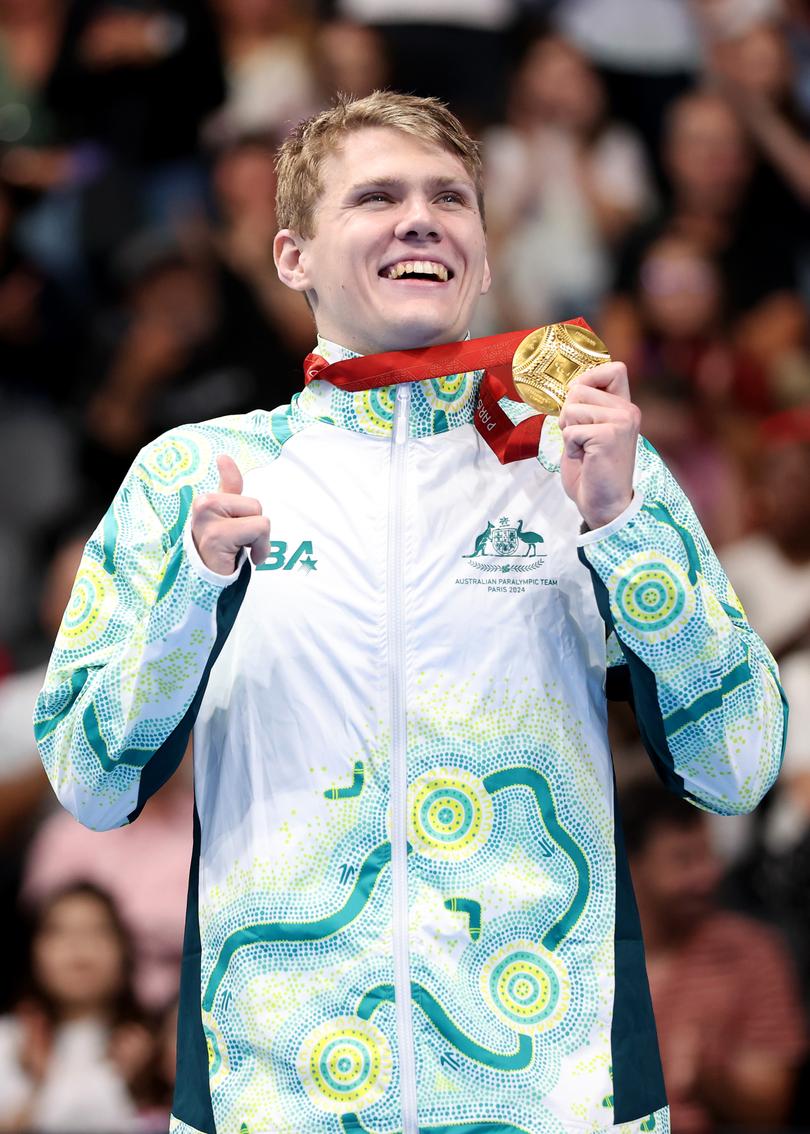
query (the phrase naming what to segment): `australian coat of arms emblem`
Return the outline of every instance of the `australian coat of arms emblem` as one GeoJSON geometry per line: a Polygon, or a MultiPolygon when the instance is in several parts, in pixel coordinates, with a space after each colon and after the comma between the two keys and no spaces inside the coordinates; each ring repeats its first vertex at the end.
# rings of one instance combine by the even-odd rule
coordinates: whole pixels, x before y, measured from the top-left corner
{"type": "Polygon", "coordinates": [[[535,570],[544,564],[546,556],[541,550],[544,542],[543,536],[536,532],[525,529],[523,519],[512,525],[508,517],[502,516],[497,525],[489,521],[485,529],[475,538],[473,550],[462,557],[471,561],[470,565],[484,572],[519,573],[535,570]],[[531,560],[531,562],[519,562],[523,560],[531,560]]]}

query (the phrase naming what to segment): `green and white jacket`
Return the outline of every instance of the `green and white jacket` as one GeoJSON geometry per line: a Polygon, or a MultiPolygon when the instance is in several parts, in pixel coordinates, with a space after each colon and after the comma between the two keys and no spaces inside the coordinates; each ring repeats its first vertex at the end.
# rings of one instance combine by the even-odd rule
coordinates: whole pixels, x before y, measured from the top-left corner
{"type": "MultiPolygon", "coordinates": [[[[606,731],[606,688],[627,686],[655,767],[670,788],[712,811],[729,814],[752,809],[775,778],[783,746],[784,707],[774,662],[750,626],[683,494],[649,445],[639,444],[634,503],[609,526],[580,535],[581,518],[560,484],[560,430],[547,418],[538,458],[501,466],[472,423],[479,374],[463,375],[352,394],[316,380],[285,408],[191,425],[162,436],[141,453],[86,550],[37,707],[35,729],[45,765],[61,802],[85,824],[100,830],[129,823],[177,766],[193,726],[196,812],[182,980],[177,1086],[172,1130],[184,1134],[526,1134],[669,1131],[638,920],[614,802],[614,781],[606,731]],[[192,496],[216,488],[218,453],[231,454],[272,523],[271,556],[257,569],[244,556],[230,578],[204,567],[188,533],[192,496]]],[[[349,353],[322,341],[318,348],[331,362],[349,353]]]]}

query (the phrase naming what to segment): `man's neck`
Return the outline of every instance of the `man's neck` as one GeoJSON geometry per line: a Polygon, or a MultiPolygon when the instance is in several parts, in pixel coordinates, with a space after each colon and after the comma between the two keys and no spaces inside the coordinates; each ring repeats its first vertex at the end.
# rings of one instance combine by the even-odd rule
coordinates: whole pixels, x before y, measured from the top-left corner
{"type": "MultiPolygon", "coordinates": [[[[354,357],[358,357],[369,354],[386,353],[386,351],[376,350],[358,350],[344,345],[337,339],[330,338],[319,332],[317,336],[316,352],[331,362],[354,357]]],[[[468,341],[471,337],[469,329],[463,337],[460,341],[468,341]]],[[[410,349],[417,349],[413,345],[410,349]]],[[[445,345],[443,344],[431,344],[435,345],[445,345]]]]}

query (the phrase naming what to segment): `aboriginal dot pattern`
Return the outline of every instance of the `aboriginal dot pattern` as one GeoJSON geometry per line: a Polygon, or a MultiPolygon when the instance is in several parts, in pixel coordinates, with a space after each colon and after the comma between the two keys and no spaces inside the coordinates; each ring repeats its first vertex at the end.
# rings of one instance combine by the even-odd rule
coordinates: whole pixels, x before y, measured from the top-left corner
{"type": "MultiPolygon", "coordinates": [[[[508,1122],[524,1107],[527,1131],[541,1130],[525,1101],[555,1090],[563,1058],[585,1044],[602,1016],[599,967],[586,963],[567,937],[610,937],[613,877],[610,815],[598,769],[583,752],[582,725],[564,712],[559,689],[491,688],[484,695],[449,680],[417,688],[410,723],[408,812],[413,896],[411,913],[413,1010],[419,1082],[450,1082],[453,1089],[425,1096],[426,1113],[449,1124],[469,1116],[469,1091],[483,1092],[493,1119],[508,1122]],[[481,902],[482,934],[474,940],[466,918],[444,907],[447,894],[464,894],[481,902]],[[449,750],[442,715],[461,704],[466,708],[449,750]],[[575,767],[576,791],[570,801],[561,787],[575,767]],[[550,799],[538,798],[534,777],[541,769],[550,799]],[[566,928],[552,948],[542,939],[560,923],[566,928]],[[582,907],[572,917],[568,894],[581,891],[582,907]],[[505,769],[515,769],[514,782],[496,779],[505,769]],[[588,862],[582,871],[577,847],[588,862]]],[[[245,944],[234,951],[216,988],[212,1011],[226,1032],[235,1003],[242,1006],[233,1046],[240,1051],[273,1031],[272,1083],[257,1073],[251,1085],[266,1084],[266,1123],[279,1105],[294,1130],[312,1130],[316,1112],[322,1125],[348,1112],[361,1113],[369,1129],[392,1126],[397,1116],[396,1027],[392,987],[390,870],[373,866],[375,850],[389,840],[388,737],[382,734],[366,755],[363,792],[349,801],[324,801],[323,812],[304,820],[295,845],[308,850],[302,872],[310,878],[339,879],[342,863],[360,863],[356,886],[370,897],[333,934],[311,938],[300,926],[321,924],[338,905],[335,882],[301,894],[288,888],[298,866],[266,863],[232,875],[200,913],[206,949],[203,983],[215,973],[235,934],[244,933],[245,944]],[[286,920],[286,930],[262,942],[262,927],[286,920]],[[374,1025],[361,1033],[359,1020],[374,1025]]],[[[221,1112],[235,1115],[240,1096],[231,1087],[232,1075],[216,1098],[221,1112]]],[[[324,781],[313,777],[312,799],[323,799],[324,781]]]]}
{"type": "MultiPolygon", "coordinates": [[[[566,684],[434,672],[413,675],[408,697],[408,925],[420,1124],[449,1130],[464,1123],[536,1134],[669,1132],[666,1110],[610,1128],[610,1025],[613,1002],[614,838],[609,771],[592,746],[593,723],[576,717],[566,684]],[[572,1067],[577,1098],[560,1118],[561,1084],[571,1084],[572,1067]]],[[[361,1129],[377,1134],[400,1130],[400,1089],[393,965],[389,774],[391,738],[380,720],[341,758],[345,775],[314,753],[275,834],[278,854],[235,861],[201,895],[202,1017],[213,1108],[222,1131],[288,1134],[344,1134],[361,1129]]],[[[276,460],[289,438],[317,422],[380,437],[389,436],[394,409],[391,390],[349,396],[315,381],[285,408],[175,430],[146,447],[88,545],[36,711],[38,737],[51,780],[91,826],[124,824],[138,800],[141,769],[185,718],[216,640],[217,620],[229,592],[195,568],[183,535],[194,494],[217,487],[216,455],[227,451],[246,473],[276,460]]],[[[581,553],[610,620],[609,661],[653,677],[666,758],[696,800],[721,813],[751,806],[773,776],[780,746],[773,663],[753,633],[681,494],[648,446],[640,446],[637,472],[640,509],[609,537],[585,536],[581,553]]],[[[425,436],[472,421],[477,375],[453,375],[413,387],[411,436],[425,436]]],[[[547,418],[538,459],[547,471],[559,470],[559,428],[547,418]]],[[[200,1134],[177,1117],[174,1134],[200,1134]]]]}
{"type": "MultiPolygon", "coordinates": [[[[380,437],[389,437],[393,429],[396,387],[384,387],[356,393],[339,389],[327,381],[315,379],[296,397],[297,412],[324,420],[328,419],[346,429],[380,437]]],[[[477,370],[411,384],[409,433],[412,438],[431,436],[471,422],[474,414],[477,392],[483,372],[477,370]]],[[[356,353],[319,338],[317,352],[330,363],[356,357],[356,353]]]]}
{"type": "Polygon", "coordinates": [[[751,810],[779,771],[783,718],[774,660],[746,622],[744,612],[686,498],[672,489],[672,479],[647,441],[640,441],[637,461],[644,503],[633,519],[609,538],[586,543],[582,551],[600,586],[605,588],[617,641],[654,677],[668,748],[667,760],[672,771],[688,781],[690,794],[721,815],[751,810]],[[737,769],[738,758],[754,745],[764,753],[755,775],[741,782],[737,769]]]}

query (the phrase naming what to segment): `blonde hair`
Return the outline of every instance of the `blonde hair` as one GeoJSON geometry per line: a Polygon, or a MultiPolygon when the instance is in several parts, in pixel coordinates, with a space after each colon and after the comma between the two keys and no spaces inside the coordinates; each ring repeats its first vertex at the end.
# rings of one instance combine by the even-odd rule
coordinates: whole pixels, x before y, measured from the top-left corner
{"type": "Polygon", "coordinates": [[[314,235],[316,205],[324,189],[320,174],[325,158],[338,150],[344,138],[353,131],[368,127],[379,127],[395,129],[445,150],[458,157],[474,183],[482,224],[484,219],[483,178],[479,145],[470,137],[454,114],[439,99],[378,90],[360,99],[340,94],[334,106],[300,122],[280,147],[277,158],[277,182],[276,207],[278,228],[288,228],[307,238],[314,235]]]}

